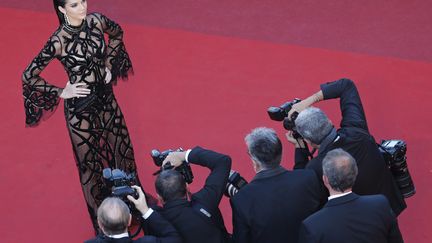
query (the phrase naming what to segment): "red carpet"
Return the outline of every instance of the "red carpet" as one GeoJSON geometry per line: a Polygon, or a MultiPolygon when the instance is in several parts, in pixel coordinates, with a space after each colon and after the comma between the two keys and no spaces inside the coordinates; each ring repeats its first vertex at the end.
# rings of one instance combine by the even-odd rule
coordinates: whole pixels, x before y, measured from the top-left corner
{"type": "MultiPolygon", "coordinates": [[[[429,220],[432,216],[431,204],[432,194],[429,188],[432,169],[430,164],[432,142],[428,135],[432,120],[430,95],[432,71],[431,63],[317,48],[232,37],[212,35],[131,23],[122,25],[126,32],[125,40],[135,66],[135,76],[116,87],[116,94],[125,116],[134,146],[140,175],[146,190],[154,192],[152,172],[157,169],[151,162],[149,151],[153,148],[189,147],[199,145],[229,154],[233,157],[233,167],[249,180],[254,176],[243,140],[244,135],[257,126],[274,127],[283,138],[282,125],[267,119],[266,108],[296,97],[302,98],[318,89],[321,82],[347,77],[356,81],[363,100],[371,131],[376,138],[402,138],[408,142],[409,167],[417,188],[417,194],[408,200],[408,209],[399,217],[399,224],[406,242],[432,242],[429,220]]],[[[7,8],[0,8],[1,27],[0,56],[3,87],[0,91],[2,110],[1,121],[0,186],[2,193],[1,222],[2,242],[25,242],[29,241],[52,242],[60,238],[64,242],[81,242],[93,235],[81,191],[61,108],[49,119],[36,128],[25,128],[20,76],[26,66],[41,48],[56,26],[56,17],[52,14],[7,8]]],[[[67,78],[63,69],[56,60],[44,73],[46,80],[63,86],[67,78]]],[[[337,123],[339,118],[337,102],[320,104],[337,123]]],[[[192,191],[200,187],[207,173],[205,169],[193,168],[196,176],[192,191]]],[[[284,141],[284,166],[292,167],[292,147],[284,141]]],[[[231,230],[231,215],[228,199],[223,199],[222,207],[227,225],[231,230]]]]}
{"type": "MultiPolygon", "coordinates": [[[[116,0],[91,0],[88,7],[93,11],[100,11],[122,23],[136,24],[184,30],[209,34],[227,36],[321,48],[395,57],[432,62],[432,48],[429,48],[432,36],[432,16],[429,12],[432,8],[432,2],[425,0],[416,0],[406,1],[402,0],[384,1],[369,0],[355,1],[275,0],[268,1],[256,0],[219,0],[215,1],[209,0],[173,0],[129,0],[123,3],[116,0]]],[[[29,1],[1,0],[0,6],[53,13],[52,1],[37,0],[29,1]]]]}

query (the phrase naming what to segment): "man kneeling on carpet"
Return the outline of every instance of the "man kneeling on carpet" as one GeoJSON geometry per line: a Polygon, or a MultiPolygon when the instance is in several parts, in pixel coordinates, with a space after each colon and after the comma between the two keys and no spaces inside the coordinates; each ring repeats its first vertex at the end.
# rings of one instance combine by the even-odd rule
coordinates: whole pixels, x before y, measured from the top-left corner
{"type": "Polygon", "coordinates": [[[161,243],[180,243],[181,239],[179,235],[172,225],[162,217],[159,213],[154,211],[150,208],[147,205],[145,196],[141,188],[137,186],[132,186],[137,192],[139,196],[138,200],[128,195],[128,199],[134,204],[136,208],[143,216],[143,227],[151,230],[155,236],[151,236],[147,235],[136,240],[132,240],[129,235],[127,229],[131,222],[131,215],[128,206],[121,199],[113,197],[106,198],[99,207],[97,213],[97,219],[99,226],[103,233],[103,234],[93,239],[86,241],[86,243],[119,242],[161,243]]]}

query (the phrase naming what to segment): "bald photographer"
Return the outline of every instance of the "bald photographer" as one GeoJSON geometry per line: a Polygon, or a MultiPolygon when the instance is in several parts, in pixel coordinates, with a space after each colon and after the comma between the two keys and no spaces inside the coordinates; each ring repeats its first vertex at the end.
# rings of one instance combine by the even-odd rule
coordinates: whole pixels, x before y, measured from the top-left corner
{"type": "Polygon", "coordinates": [[[171,224],[161,217],[161,215],[150,208],[147,205],[145,196],[141,188],[137,186],[132,186],[136,191],[139,197],[136,199],[130,195],[127,196],[127,199],[134,204],[135,208],[142,214],[144,227],[152,231],[153,235],[146,235],[133,241],[128,232],[128,226],[130,226],[132,218],[129,208],[126,203],[119,198],[115,197],[109,197],[105,199],[99,207],[97,213],[97,221],[100,228],[103,233],[99,235],[95,238],[84,242],[87,243],[130,243],[134,242],[141,243],[182,243],[180,236],[171,224]]]}

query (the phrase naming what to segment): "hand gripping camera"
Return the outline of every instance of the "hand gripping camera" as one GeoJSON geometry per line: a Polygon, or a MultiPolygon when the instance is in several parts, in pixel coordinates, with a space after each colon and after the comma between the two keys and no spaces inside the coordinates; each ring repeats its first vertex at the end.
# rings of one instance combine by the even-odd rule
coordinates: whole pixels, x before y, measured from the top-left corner
{"type": "Polygon", "coordinates": [[[393,175],[400,190],[403,196],[406,198],[413,196],[416,192],[415,187],[407,166],[406,157],[407,146],[405,142],[401,140],[383,140],[379,146],[380,151],[393,175]]]}
{"type": "MultiPolygon", "coordinates": [[[[165,170],[169,170],[175,168],[170,164],[172,163],[168,162],[164,165],[162,165],[163,162],[168,155],[172,152],[174,152],[174,150],[169,149],[162,152],[154,148],[151,152],[151,156],[153,159],[155,165],[160,167],[160,170],[156,171],[153,175],[156,175],[160,173],[165,170]]],[[[189,184],[193,182],[193,178],[194,178],[191,167],[190,166],[186,161],[182,161],[184,162],[174,170],[176,170],[181,173],[185,180],[185,182],[189,184]]],[[[180,148],[175,151],[177,152],[182,152],[183,150],[184,149],[180,148]]]]}
{"type": "Polygon", "coordinates": [[[139,196],[135,190],[130,186],[136,184],[136,178],[134,173],[128,175],[123,170],[117,169],[105,168],[103,171],[103,176],[106,187],[111,189],[111,196],[118,197],[122,199],[127,203],[129,202],[126,198],[127,195],[130,195],[137,199],[139,196]]]}
{"type": "Polygon", "coordinates": [[[279,107],[269,107],[267,111],[268,114],[271,119],[277,121],[283,121],[283,125],[285,129],[293,132],[293,137],[296,139],[302,138],[300,134],[296,131],[295,124],[295,120],[298,116],[298,112],[294,112],[287,120],[288,114],[292,108],[293,105],[300,102],[301,100],[297,98],[292,101],[287,102],[282,105],[279,107]]]}
{"type": "MultiPolygon", "coordinates": [[[[267,111],[268,114],[271,119],[277,121],[283,121],[283,125],[286,130],[291,131],[292,131],[292,135],[297,141],[302,140],[303,140],[303,138],[298,132],[295,125],[295,121],[297,118],[299,114],[297,111],[292,113],[290,117],[288,119],[288,114],[291,110],[294,104],[298,103],[302,100],[296,98],[293,100],[285,103],[279,107],[269,107],[267,111]]],[[[306,142],[304,140],[303,142],[305,147],[307,151],[307,155],[311,160],[313,157],[314,152],[315,154],[316,149],[313,149],[311,152],[306,142]]]]}

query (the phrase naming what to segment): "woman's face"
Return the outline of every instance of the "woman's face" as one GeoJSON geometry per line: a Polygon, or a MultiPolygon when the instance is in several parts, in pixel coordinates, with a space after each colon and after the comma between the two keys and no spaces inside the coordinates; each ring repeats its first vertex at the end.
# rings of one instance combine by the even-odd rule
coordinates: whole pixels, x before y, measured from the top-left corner
{"type": "Polygon", "coordinates": [[[85,18],[87,14],[87,0],[67,0],[65,5],[63,9],[63,7],[59,7],[60,11],[64,14],[66,14],[69,20],[71,25],[79,25],[85,18]]]}

